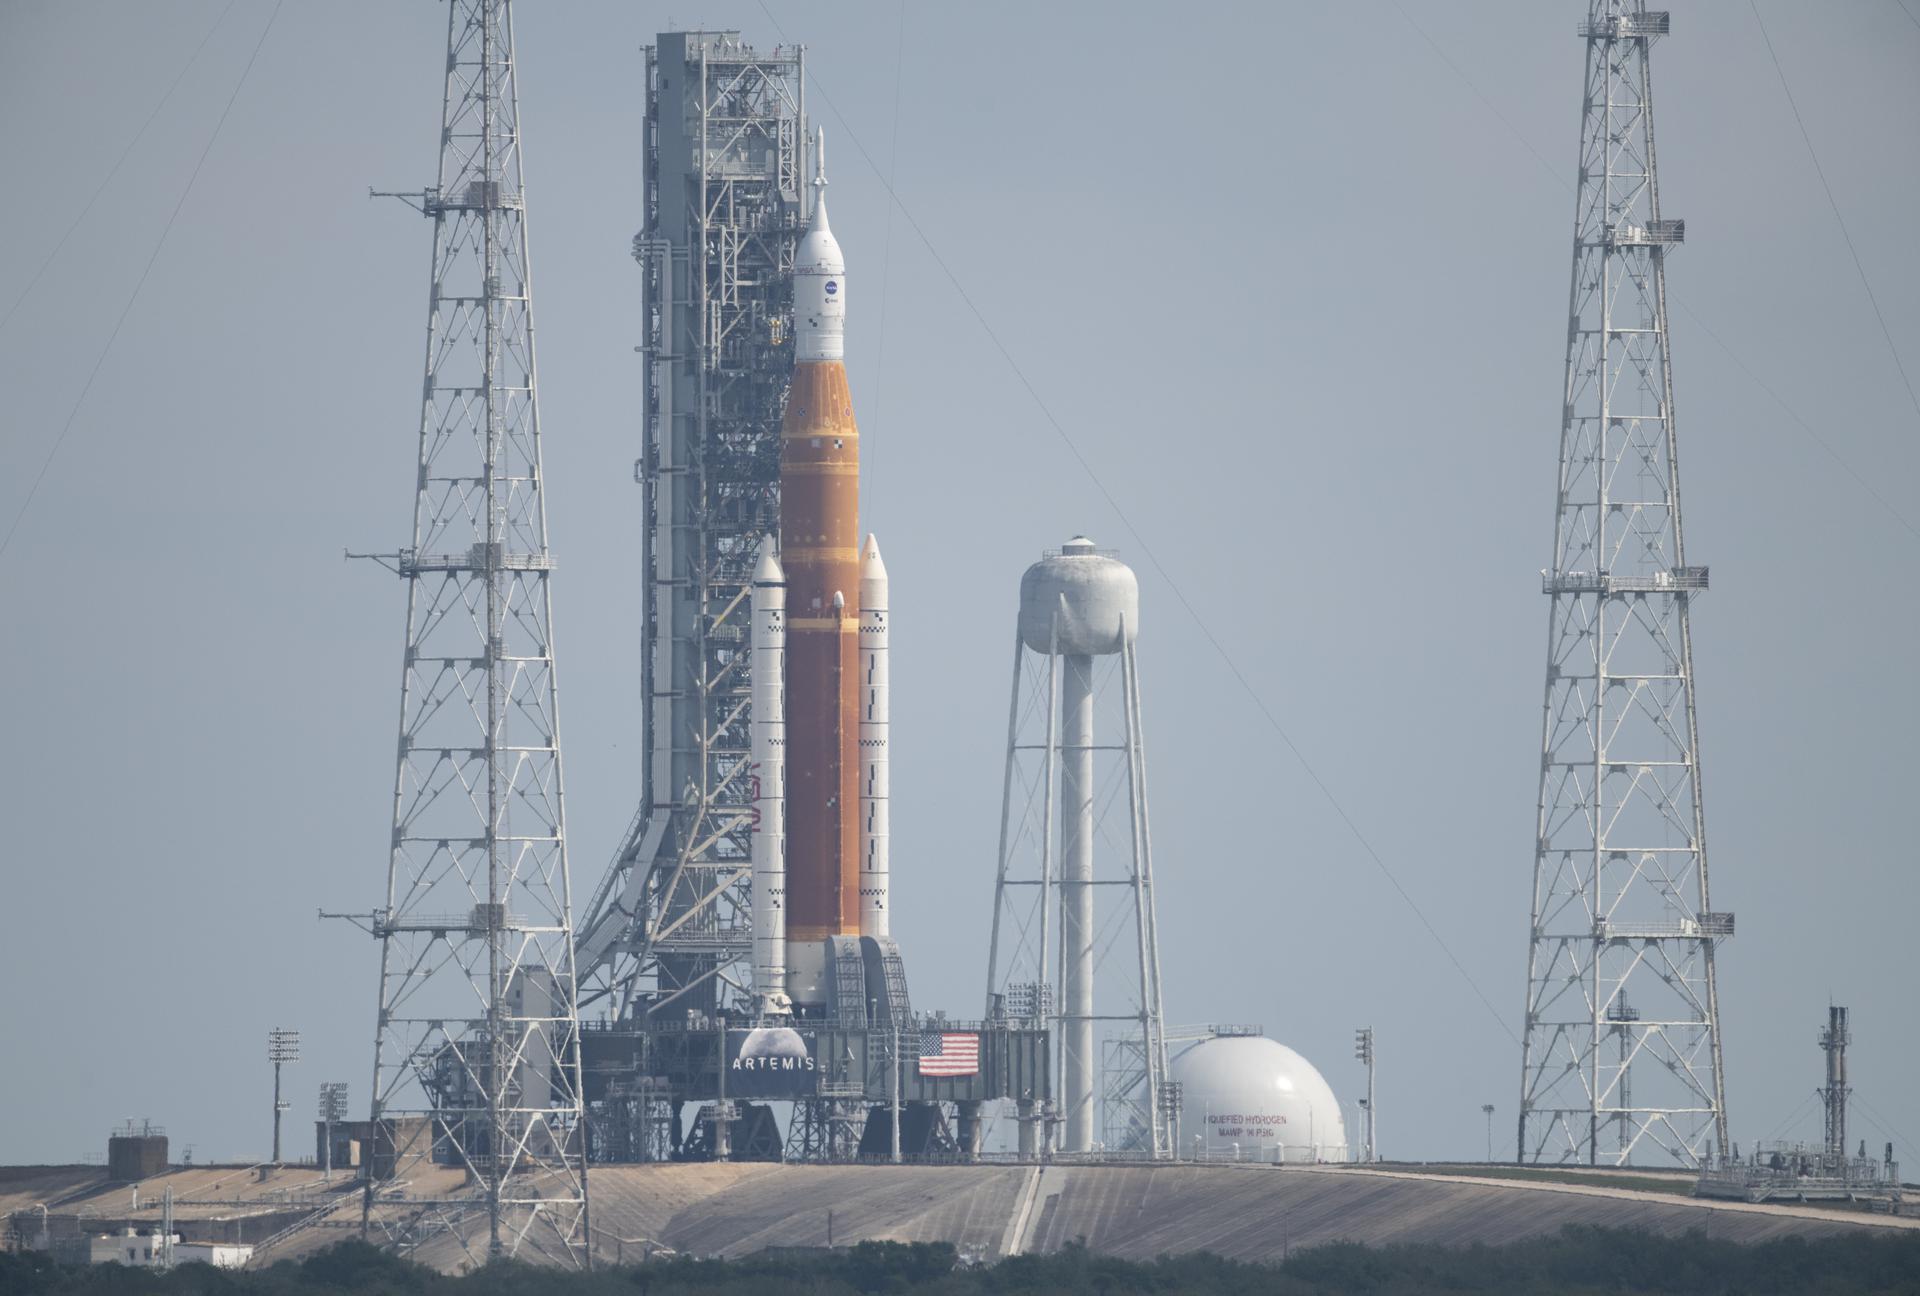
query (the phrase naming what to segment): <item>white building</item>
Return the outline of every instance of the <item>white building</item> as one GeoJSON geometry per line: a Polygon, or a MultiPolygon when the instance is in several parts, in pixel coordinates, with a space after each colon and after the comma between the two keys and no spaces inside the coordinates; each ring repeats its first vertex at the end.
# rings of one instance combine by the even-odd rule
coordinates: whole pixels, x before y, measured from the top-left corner
{"type": "Polygon", "coordinates": [[[140,1234],[130,1228],[117,1235],[99,1236],[86,1239],[86,1259],[93,1264],[116,1263],[131,1267],[167,1267],[193,1263],[206,1263],[218,1268],[240,1269],[247,1264],[253,1253],[253,1246],[245,1244],[204,1242],[184,1243],[176,1233],[170,1239],[156,1233],[140,1234]]]}

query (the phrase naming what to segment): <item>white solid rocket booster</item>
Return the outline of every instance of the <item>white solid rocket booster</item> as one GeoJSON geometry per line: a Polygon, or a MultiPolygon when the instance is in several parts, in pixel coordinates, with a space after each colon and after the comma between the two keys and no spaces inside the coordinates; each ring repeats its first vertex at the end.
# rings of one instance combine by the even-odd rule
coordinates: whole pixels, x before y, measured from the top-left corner
{"type": "Polygon", "coordinates": [[[883,937],[889,936],[889,683],[888,575],[875,536],[869,533],[862,554],[860,573],[860,624],[859,628],[860,704],[859,744],[861,760],[861,896],[860,929],[864,936],[883,937]]]}
{"type": "Polygon", "coordinates": [[[757,777],[756,807],[758,818],[752,844],[752,895],[755,989],[763,1011],[786,1009],[786,918],[785,641],[785,577],[769,536],[754,573],[751,612],[752,711],[750,731],[752,759],[757,777]]]}

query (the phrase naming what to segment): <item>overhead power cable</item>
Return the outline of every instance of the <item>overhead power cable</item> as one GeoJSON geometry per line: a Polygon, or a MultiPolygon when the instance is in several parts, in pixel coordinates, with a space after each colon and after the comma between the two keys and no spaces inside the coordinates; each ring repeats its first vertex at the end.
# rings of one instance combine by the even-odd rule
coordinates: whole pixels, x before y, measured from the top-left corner
{"type": "Polygon", "coordinates": [[[1862,261],[1814,146],[1764,21],[1755,0],[1748,0],[1789,106],[1857,273],[1916,415],[1920,417],[1920,400],[1896,345],[1862,261]]]}
{"type": "Polygon", "coordinates": [[[0,320],[0,331],[4,329],[115,178],[174,94],[216,31],[238,1],[230,0],[226,6],[214,20],[136,133],[26,284],[0,320]]]}
{"type": "MultiPolygon", "coordinates": [[[[893,205],[888,204],[882,257],[878,341],[874,378],[874,426],[882,432],[871,447],[863,447],[862,456],[870,481],[876,485],[869,498],[878,499],[881,495],[877,489],[877,449],[888,437],[880,414],[883,408],[885,351],[887,338],[886,321],[890,281],[891,247],[893,232],[893,205]]],[[[895,72],[891,134],[887,179],[889,185],[897,175],[898,141],[906,0],[898,0],[895,72]]]]}
{"type": "MultiPolygon", "coordinates": [[[[1033,384],[858,137],[815,73],[815,88],[936,264],[1038,409],[1044,421],[1058,437],[1224,665],[1362,849],[1401,898],[1510,1040],[1520,1042],[1513,1030],[1332,791],[1171,575],[1033,384]]],[[[761,10],[784,41],[789,39],[763,0],[759,0],[761,10]]]]}
{"type": "Polygon", "coordinates": [[[1769,1142],[1776,1138],[1783,1131],[1794,1125],[1804,1114],[1819,1095],[1818,1089],[1807,1093],[1800,1104],[1761,1139],[1760,1142],[1769,1142]]]}
{"type": "MultiPolygon", "coordinates": [[[[1920,528],[1886,497],[1864,474],[1854,468],[1832,443],[1770,386],[1685,300],[1669,290],[1668,300],[1679,307],[1760,391],[1773,401],[1801,431],[1813,440],[1855,484],[1916,540],[1920,540],[1920,528]]],[[[1405,7],[1394,0],[1395,9],[1472,94],[1564,191],[1573,192],[1569,180],[1538,151],[1524,133],[1502,112],[1405,7]]]]}
{"type": "Polygon", "coordinates": [[[1852,1101],[1887,1138],[1896,1142],[1897,1146],[1911,1153],[1916,1152],[1916,1145],[1897,1129],[1875,1108],[1856,1092],[1850,1096],[1852,1101]]]}
{"type": "Polygon", "coordinates": [[[277,18],[284,0],[278,0],[242,70],[148,259],[117,319],[62,427],[49,449],[0,546],[0,557],[4,557],[60,449],[66,440],[145,283],[149,277],[218,137],[277,18]]]}

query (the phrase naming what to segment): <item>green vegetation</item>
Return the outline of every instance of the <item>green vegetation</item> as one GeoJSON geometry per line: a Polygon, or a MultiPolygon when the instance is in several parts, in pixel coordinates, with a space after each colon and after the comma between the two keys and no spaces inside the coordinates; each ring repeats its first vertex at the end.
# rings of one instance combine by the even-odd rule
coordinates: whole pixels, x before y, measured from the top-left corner
{"type": "Polygon", "coordinates": [[[1138,1263],[1097,1256],[1077,1246],[1043,1257],[1019,1256],[991,1267],[960,1268],[950,1245],[867,1243],[831,1254],[731,1261],[680,1259],[578,1275],[514,1264],[495,1265],[461,1277],[444,1277],[359,1242],[344,1243],[299,1262],[284,1261],[258,1272],[228,1273],[195,1264],[164,1275],[113,1266],[61,1267],[39,1254],[0,1255],[0,1292],[10,1296],[73,1293],[89,1296],[541,1296],[850,1296],[871,1293],[933,1293],[950,1296],[1038,1292],[1093,1296],[1210,1296],[1456,1293],[1669,1293],[1699,1296],[1730,1294],[1920,1293],[1920,1232],[1885,1235],[1855,1233],[1814,1240],[1790,1239],[1748,1246],[1692,1235],[1676,1239],[1638,1231],[1575,1227],[1558,1234],[1497,1248],[1324,1246],[1301,1252],[1279,1265],[1246,1264],[1200,1255],[1138,1263]]]}

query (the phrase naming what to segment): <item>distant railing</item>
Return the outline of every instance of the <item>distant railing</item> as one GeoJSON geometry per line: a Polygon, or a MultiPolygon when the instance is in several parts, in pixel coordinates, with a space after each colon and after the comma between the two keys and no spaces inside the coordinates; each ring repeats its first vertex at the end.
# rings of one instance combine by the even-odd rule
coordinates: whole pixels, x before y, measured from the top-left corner
{"type": "Polygon", "coordinates": [[[1706,912],[1694,917],[1682,917],[1665,920],[1615,922],[1605,918],[1596,919],[1594,926],[1595,939],[1602,940],[1668,939],[1672,938],[1729,939],[1734,936],[1735,920],[1732,912],[1706,912]]]}
{"type": "Polygon", "coordinates": [[[1670,31],[1670,14],[1666,12],[1645,12],[1634,14],[1626,14],[1596,21],[1590,20],[1579,23],[1578,34],[1589,39],[1647,39],[1668,35],[1670,31]]]}
{"type": "Polygon", "coordinates": [[[1605,241],[1610,246],[1662,246],[1683,243],[1685,235],[1685,221],[1678,219],[1649,220],[1645,225],[1624,224],[1607,228],[1605,241]]]}
{"type": "Polygon", "coordinates": [[[1542,592],[1555,595],[1573,593],[1597,593],[1602,594],[1635,593],[1702,592],[1709,588],[1709,569],[1705,566],[1684,566],[1663,571],[1617,575],[1605,572],[1571,571],[1558,573],[1542,569],[1542,592]]]}

